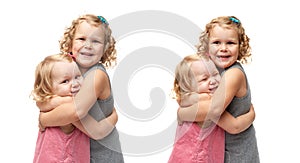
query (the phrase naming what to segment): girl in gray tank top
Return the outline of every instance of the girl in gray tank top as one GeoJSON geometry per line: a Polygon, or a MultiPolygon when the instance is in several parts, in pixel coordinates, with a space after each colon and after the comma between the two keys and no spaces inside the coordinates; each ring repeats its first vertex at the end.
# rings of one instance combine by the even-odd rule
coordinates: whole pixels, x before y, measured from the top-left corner
{"type": "MultiPolygon", "coordinates": [[[[251,105],[251,98],[250,87],[245,72],[240,63],[247,63],[251,55],[251,48],[249,43],[249,39],[241,22],[236,16],[221,16],[213,19],[208,23],[206,24],[205,29],[201,34],[199,38],[199,44],[197,47],[198,54],[207,54],[213,61],[217,67],[222,73],[222,78],[218,88],[215,92],[213,96],[209,111],[207,114],[207,118],[213,120],[214,122],[218,122],[220,115],[226,110],[232,114],[235,117],[239,116],[248,112],[251,105]]],[[[240,133],[233,135],[226,133],[225,140],[225,163],[260,163],[255,132],[253,125],[251,124],[246,130],[240,133]]]]}
{"type": "MultiPolygon", "coordinates": [[[[226,132],[225,137],[225,162],[232,163],[258,163],[259,161],[259,157],[256,138],[255,134],[255,130],[253,125],[252,124],[249,128],[242,132],[238,134],[230,134],[226,132]]],[[[229,105],[226,109],[229,113],[230,113],[235,117],[237,117],[248,112],[251,105],[251,93],[247,78],[243,68],[242,68],[241,64],[240,64],[236,62],[236,63],[227,69],[224,71],[226,71],[232,68],[237,68],[241,70],[244,74],[246,79],[247,85],[247,92],[245,96],[241,97],[234,97],[229,105]]]]}
{"type": "MultiPolygon", "coordinates": [[[[222,78],[218,89],[215,93],[212,99],[210,110],[207,116],[216,120],[223,113],[225,109],[235,117],[239,116],[248,112],[251,105],[251,96],[250,87],[245,72],[240,63],[247,63],[251,54],[251,48],[249,44],[249,39],[245,32],[241,22],[236,16],[222,16],[212,19],[206,26],[206,28],[200,36],[200,43],[198,47],[198,51],[207,52],[215,64],[222,73],[222,78]]],[[[250,124],[250,127],[241,133],[232,135],[233,134],[226,133],[225,140],[225,162],[232,163],[260,163],[254,126],[250,124]]]]}
{"type": "Polygon", "coordinates": [[[103,129],[102,132],[98,132],[98,128],[90,123],[86,123],[80,126],[83,128],[93,127],[88,134],[93,133],[91,134],[101,135],[92,138],[98,139],[103,138],[99,140],[90,139],[90,162],[95,163],[124,163],[118,132],[113,123],[109,120],[103,120],[109,118],[116,114],[114,107],[114,102],[109,77],[104,66],[108,68],[115,64],[116,59],[115,40],[111,33],[112,33],[108,21],[103,17],[89,14],[85,14],[72,21],[71,26],[66,29],[64,33],[64,37],[60,41],[60,50],[65,53],[71,55],[76,62],[81,72],[84,76],[84,80],[81,89],[73,99],[71,103],[68,103],[68,109],[56,108],[52,111],[48,113],[48,119],[55,119],[56,117],[55,123],[66,124],[75,122],[80,119],[82,122],[85,117],[90,116],[99,123],[104,121],[107,129],[103,129]]]}
{"type": "MultiPolygon", "coordinates": [[[[90,139],[91,157],[91,163],[120,163],[124,162],[118,132],[116,128],[114,128],[112,132],[107,136],[102,139],[98,140],[90,139]]],[[[104,99],[98,99],[91,109],[90,108],[89,113],[95,120],[100,121],[108,116],[112,113],[114,106],[114,101],[113,97],[112,92],[108,98],[104,99]]],[[[109,79],[109,77],[104,66],[100,63],[98,63],[91,68],[83,75],[84,77],[90,72],[96,70],[94,69],[98,69],[104,72],[107,76],[109,79]]]]}

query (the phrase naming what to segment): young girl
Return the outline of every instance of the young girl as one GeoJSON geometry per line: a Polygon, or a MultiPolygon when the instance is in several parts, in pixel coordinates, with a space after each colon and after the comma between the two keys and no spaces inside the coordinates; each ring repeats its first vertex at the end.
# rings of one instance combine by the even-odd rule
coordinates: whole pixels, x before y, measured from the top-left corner
{"type": "MultiPolygon", "coordinates": [[[[57,96],[65,97],[64,100],[71,99],[71,97],[77,94],[80,89],[82,81],[82,77],[77,65],[73,62],[71,57],[67,55],[57,54],[46,57],[37,67],[36,66],[34,89],[32,93],[33,99],[37,102],[45,102],[50,100],[57,96]]],[[[74,128],[72,124],[69,124],[64,126],[46,128],[43,132],[39,132],[38,135],[35,153],[33,162],[36,163],[59,162],[89,162],[90,153],[89,148],[90,148],[89,137],[78,129],[74,128]]],[[[103,132],[105,125],[100,124],[102,121],[98,123],[89,116],[86,116],[83,120],[92,125],[95,125],[95,129],[101,132],[103,132]]],[[[116,114],[114,114],[108,118],[114,125],[117,120],[116,114]]],[[[87,133],[85,129],[80,125],[77,126],[87,133]]],[[[40,109],[43,112],[50,111],[45,109],[40,109]]]]}
{"type": "MultiPolygon", "coordinates": [[[[207,118],[217,122],[221,114],[226,110],[235,117],[247,113],[251,105],[251,98],[250,87],[245,72],[240,63],[247,63],[248,59],[251,55],[250,50],[249,39],[239,19],[233,16],[222,16],[214,19],[206,25],[206,28],[200,36],[200,43],[198,47],[198,52],[203,54],[204,53],[208,54],[217,67],[222,74],[221,81],[218,88],[213,96],[210,108],[207,114],[207,118]]],[[[254,126],[252,124],[246,131],[236,134],[226,133],[225,140],[225,162],[234,162],[257,163],[259,162],[259,156],[254,126]]],[[[197,112],[196,121],[203,121],[203,112],[197,112]]],[[[184,120],[191,120],[187,115],[186,111],[183,115],[179,111],[180,118],[184,120]]],[[[182,110],[183,111],[197,109],[196,104],[193,108],[182,110]]]]}
{"type": "MultiPolygon", "coordinates": [[[[111,89],[111,85],[109,77],[106,71],[105,67],[110,67],[116,59],[115,45],[115,41],[111,34],[111,30],[107,21],[102,16],[88,15],[84,15],[73,21],[70,27],[66,29],[63,39],[60,42],[61,51],[65,53],[71,53],[76,58],[76,62],[84,78],[83,84],[79,92],[71,102],[62,104],[49,112],[40,114],[40,121],[43,126],[60,126],[72,123],[89,114],[98,121],[103,119],[112,113],[114,106],[114,101],[111,89]],[[70,108],[67,110],[64,108],[70,108]]],[[[115,127],[112,132],[107,136],[100,140],[90,139],[90,147],[91,153],[90,162],[105,163],[117,163],[124,162],[120,144],[118,131],[115,127]]]]}
{"type": "MultiPolygon", "coordinates": [[[[224,148],[225,140],[224,129],[233,133],[238,133],[248,128],[254,119],[254,112],[252,108],[250,112],[239,117],[235,118],[225,111],[218,124],[220,126],[215,126],[210,120],[196,123],[184,122],[178,126],[174,146],[168,163],[175,163],[179,162],[190,163],[198,162],[213,163],[224,163],[224,148]]],[[[210,96],[214,93],[218,86],[221,77],[213,62],[206,56],[202,55],[189,55],[182,60],[177,66],[175,72],[174,90],[176,94],[176,98],[181,107],[187,107],[197,103],[201,96],[202,102],[210,102],[210,96]]]]}

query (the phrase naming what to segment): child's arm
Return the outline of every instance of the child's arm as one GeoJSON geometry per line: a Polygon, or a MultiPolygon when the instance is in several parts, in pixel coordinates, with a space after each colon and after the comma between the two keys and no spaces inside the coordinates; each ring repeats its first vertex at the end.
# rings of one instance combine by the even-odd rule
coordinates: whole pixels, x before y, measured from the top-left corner
{"type": "MultiPolygon", "coordinates": [[[[180,104],[179,103],[180,107],[177,113],[178,118],[180,121],[199,122],[205,121],[207,119],[207,115],[210,105],[211,101],[211,97],[209,94],[205,93],[200,93],[202,94],[198,94],[198,100],[196,101],[191,105],[182,107],[182,105],[180,105],[184,102],[182,100],[180,104]]],[[[189,98],[187,98],[183,100],[187,100],[189,98]]]]}
{"type": "MultiPolygon", "coordinates": [[[[205,94],[199,94],[199,102],[198,102],[191,106],[187,107],[180,108],[177,113],[179,121],[199,122],[203,122],[204,121],[209,119],[206,117],[209,110],[209,106],[211,102],[210,97],[209,95],[205,94]]],[[[222,128],[229,133],[234,134],[240,133],[246,129],[251,125],[255,118],[255,114],[252,104],[249,111],[249,112],[245,114],[239,116],[235,118],[229,112],[225,111],[222,115],[217,124],[222,128]]]]}
{"type": "Polygon", "coordinates": [[[236,68],[234,68],[227,70],[223,75],[220,82],[220,83],[212,98],[211,104],[207,114],[207,119],[209,119],[217,123],[221,115],[225,110],[235,96],[237,96],[239,92],[242,88],[243,82],[245,83],[245,77],[243,73],[240,69],[236,68]]]}
{"type": "Polygon", "coordinates": [[[36,104],[38,108],[39,108],[41,112],[46,112],[50,111],[55,108],[64,103],[70,102],[72,101],[72,97],[70,96],[63,96],[65,97],[58,96],[54,96],[54,97],[49,100],[50,101],[44,102],[37,102],[36,104]]]}
{"type": "MultiPolygon", "coordinates": [[[[246,129],[251,125],[255,118],[255,114],[252,104],[251,106],[249,112],[239,116],[235,118],[229,112],[225,111],[224,112],[221,116],[217,124],[222,128],[229,133],[234,134],[240,133],[246,129]]],[[[210,102],[208,100],[200,102],[202,103],[203,108],[199,109],[197,108],[202,107],[197,105],[201,103],[194,104],[193,106],[192,106],[188,108],[180,108],[177,113],[179,121],[200,122],[207,120],[207,119],[206,115],[208,111],[208,107],[205,107],[204,102],[205,104],[206,101],[208,106],[210,102]]]]}
{"type": "MultiPolygon", "coordinates": [[[[80,120],[73,123],[76,127],[87,135],[91,138],[97,140],[101,139],[108,135],[111,132],[115,126],[118,120],[118,116],[115,109],[113,109],[113,111],[110,116],[98,122],[88,114],[88,115],[80,120]]],[[[55,96],[55,97],[48,101],[48,102],[41,103],[40,102],[38,106],[42,108],[50,108],[51,106],[56,107],[59,105],[63,104],[63,102],[68,102],[73,98],[69,97],[65,97],[55,96]]],[[[71,127],[68,124],[67,126],[61,126],[62,130],[66,133],[70,133],[73,129],[71,130],[67,127],[71,127]],[[63,128],[63,127],[65,127],[65,132],[63,128]]],[[[45,129],[43,126],[39,125],[41,132],[45,129]]],[[[50,110],[54,109],[52,108],[53,109],[48,109],[50,110]]]]}
{"type": "Polygon", "coordinates": [[[90,72],[89,73],[85,78],[82,85],[80,90],[71,102],[65,103],[46,113],[41,113],[40,116],[40,121],[42,125],[43,126],[47,127],[54,126],[61,126],[78,121],[80,119],[86,116],[89,110],[94,104],[102,92],[103,88],[102,87],[103,83],[107,82],[107,77],[106,75],[103,71],[99,70],[95,70],[90,72]]]}
{"type": "Polygon", "coordinates": [[[228,70],[227,70],[222,77],[219,86],[215,92],[213,96],[211,101],[207,100],[208,99],[201,100],[201,97],[198,102],[191,106],[183,108],[180,108],[178,112],[178,117],[183,121],[204,121],[209,119],[217,123],[221,115],[237,93],[241,87],[242,83],[245,79],[244,74],[239,69],[235,68],[232,69],[228,70]]]}
{"type": "MultiPolygon", "coordinates": [[[[72,97],[70,96],[63,96],[65,97],[58,96],[54,96],[49,100],[45,102],[37,102],[36,104],[40,110],[40,113],[46,112],[50,111],[56,107],[57,107],[62,104],[65,103],[72,101],[72,97]]],[[[74,127],[71,123],[60,127],[64,133],[68,134],[72,132],[74,128],[74,127]]],[[[45,129],[45,127],[41,125],[40,116],[39,118],[39,127],[40,131],[44,131],[45,129]]]]}
{"type": "Polygon", "coordinates": [[[229,112],[225,111],[221,116],[218,122],[218,126],[219,126],[229,133],[232,134],[237,134],[247,129],[253,122],[255,118],[255,112],[252,104],[249,111],[249,112],[239,116],[235,118],[229,112]]]}
{"type": "Polygon", "coordinates": [[[115,109],[114,109],[111,115],[104,119],[98,122],[92,117],[89,114],[85,117],[79,121],[73,123],[76,127],[87,135],[91,138],[95,140],[98,140],[103,138],[107,136],[114,128],[118,120],[118,116],[115,109]]]}

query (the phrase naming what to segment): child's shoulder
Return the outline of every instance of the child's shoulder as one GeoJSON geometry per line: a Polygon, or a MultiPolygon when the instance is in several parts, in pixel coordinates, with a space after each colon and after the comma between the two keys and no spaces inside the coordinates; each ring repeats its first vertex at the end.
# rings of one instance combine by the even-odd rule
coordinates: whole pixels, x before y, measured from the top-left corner
{"type": "Polygon", "coordinates": [[[235,63],[230,66],[231,67],[225,68],[225,72],[223,72],[228,74],[229,73],[237,73],[241,72],[244,73],[244,71],[243,67],[239,62],[235,62],[235,63]]]}

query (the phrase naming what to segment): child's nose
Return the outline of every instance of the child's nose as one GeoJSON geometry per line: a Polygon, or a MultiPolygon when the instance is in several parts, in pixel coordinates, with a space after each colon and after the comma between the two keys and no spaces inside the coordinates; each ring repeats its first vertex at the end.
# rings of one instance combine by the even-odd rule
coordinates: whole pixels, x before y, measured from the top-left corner
{"type": "Polygon", "coordinates": [[[72,84],[72,88],[76,88],[81,85],[80,84],[79,80],[75,80],[77,79],[73,80],[72,84]]]}
{"type": "Polygon", "coordinates": [[[222,43],[220,47],[220,50],[226,50],[227,48],[226,44],[222,43]]]}
{"type": "Polygon", "coordinates": [[[84,47],[89,48],[91,47],[91,42],[87,40],[86,40],[84,44],[84,47]]]}
{"type": "Polygon", "coordinates": [[[210,84],[215,84],[216,82],[216,78],[212,77],[210,79],[210,84]]]}

